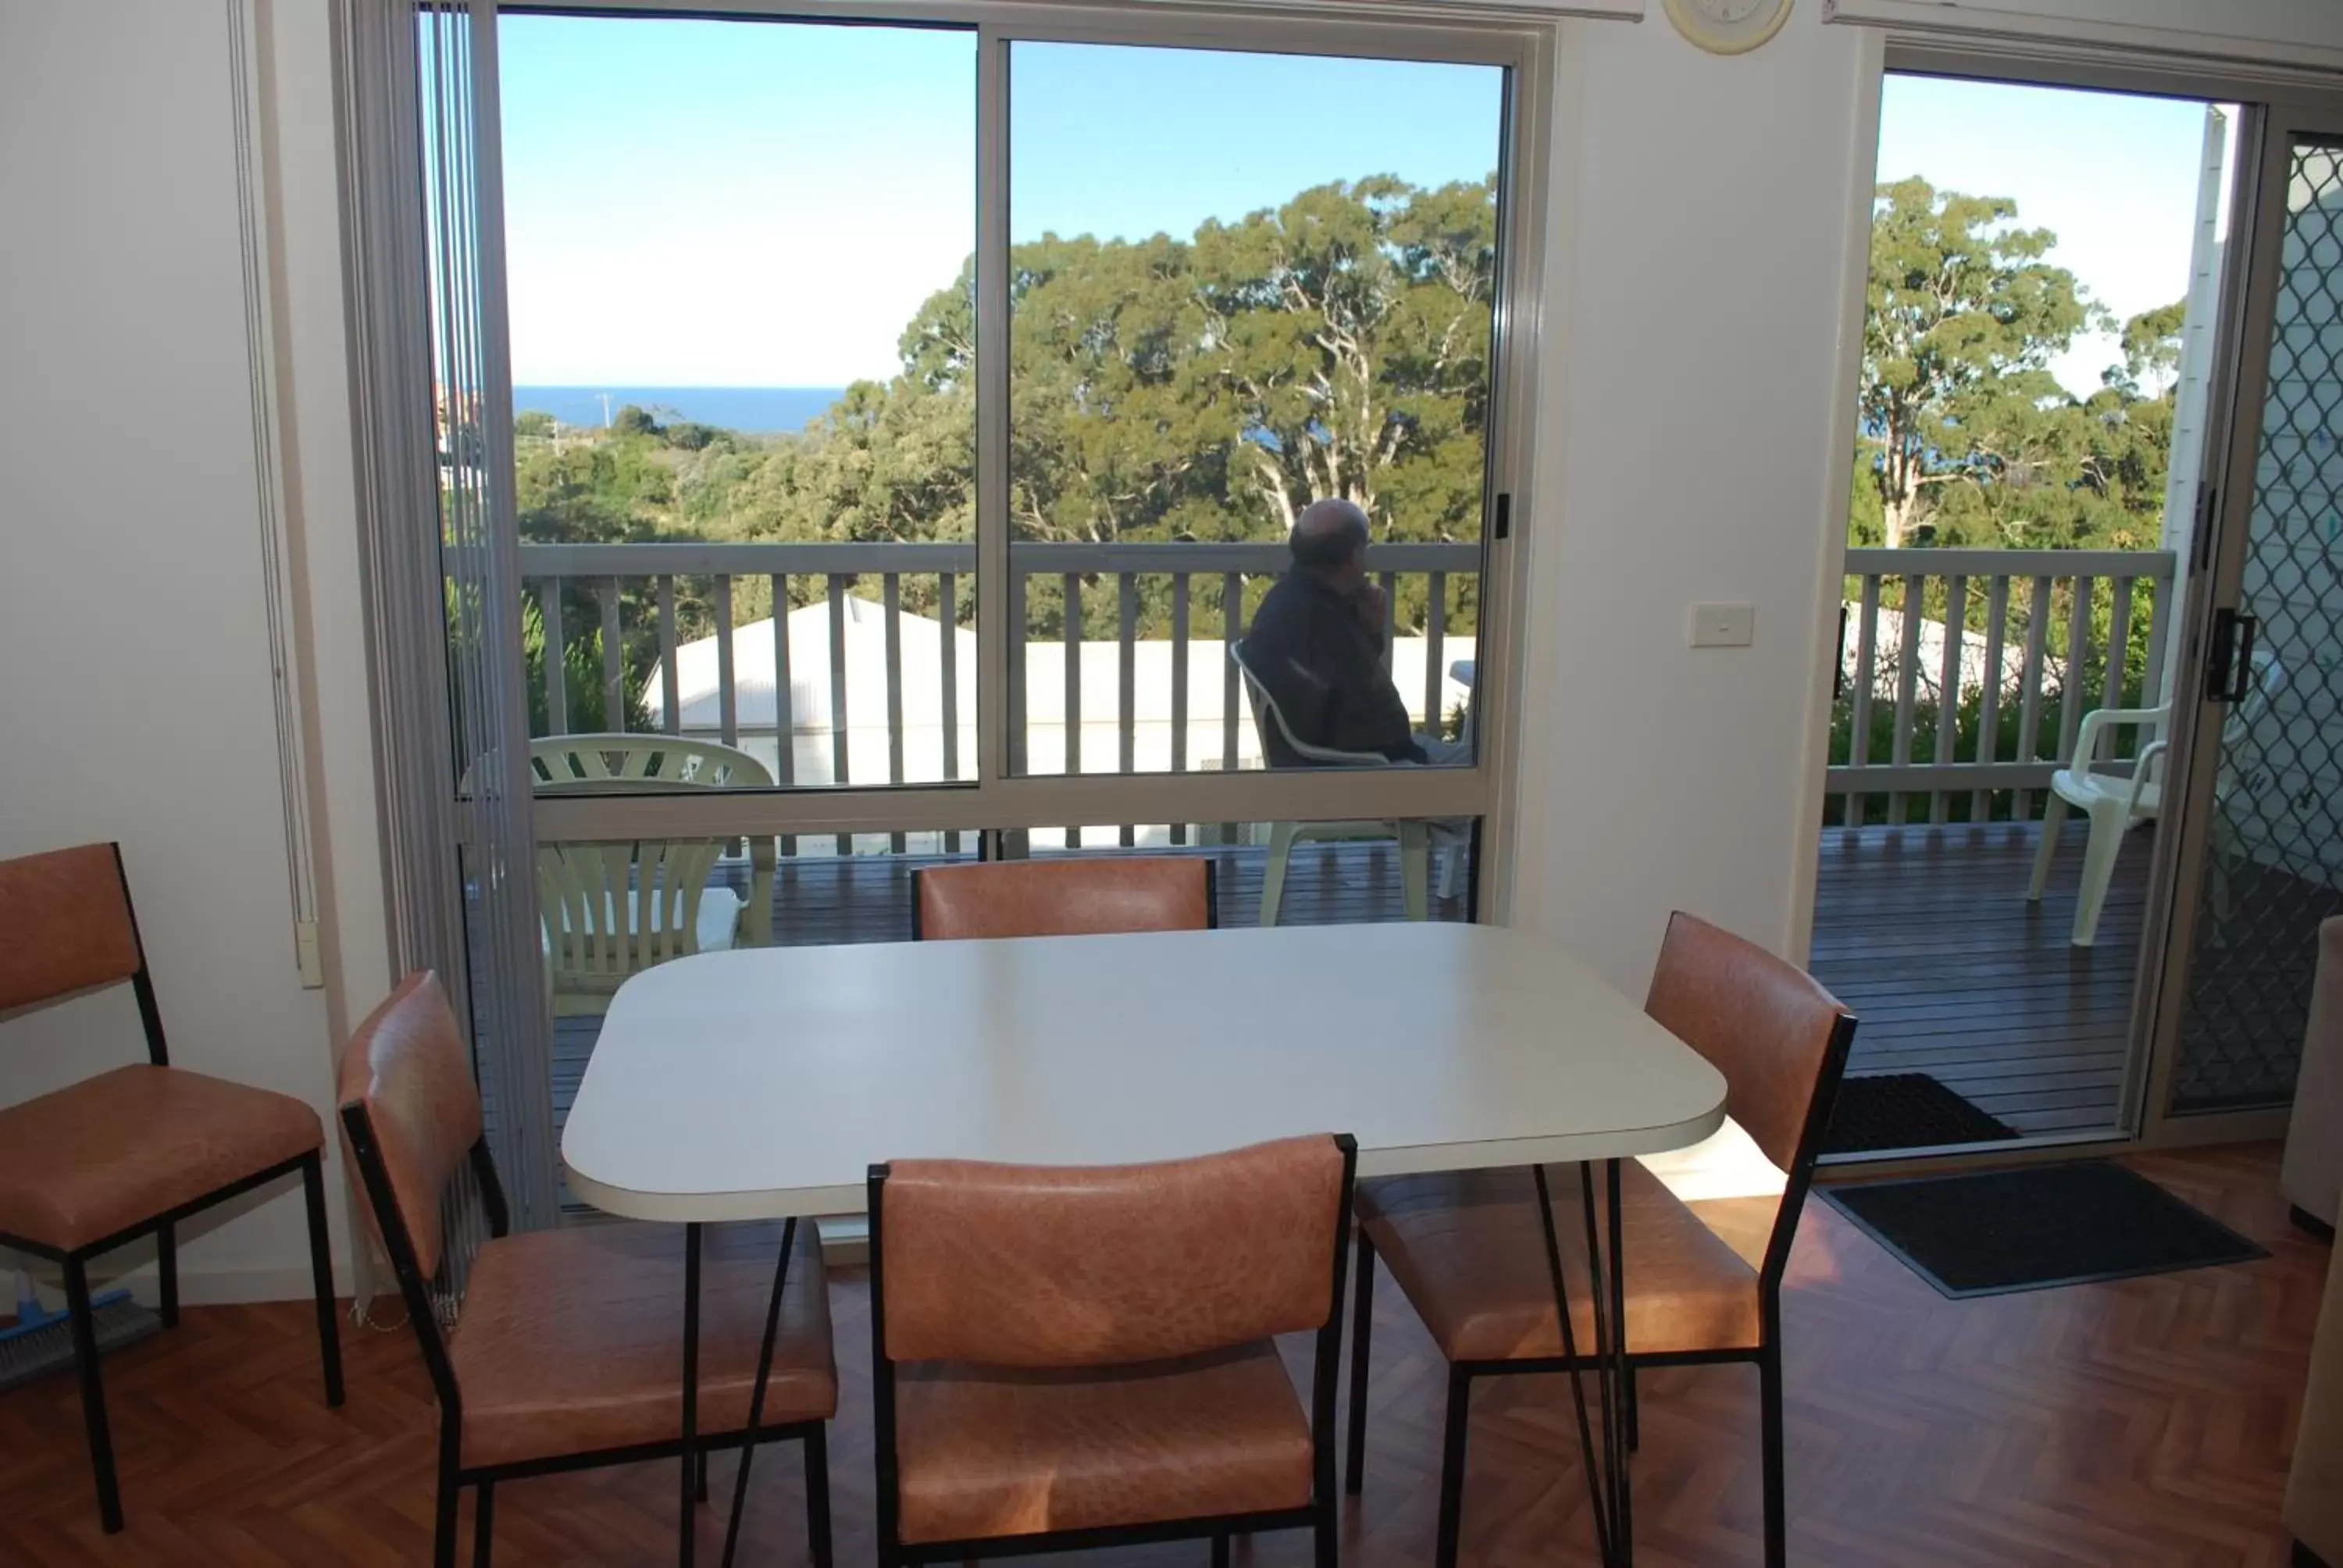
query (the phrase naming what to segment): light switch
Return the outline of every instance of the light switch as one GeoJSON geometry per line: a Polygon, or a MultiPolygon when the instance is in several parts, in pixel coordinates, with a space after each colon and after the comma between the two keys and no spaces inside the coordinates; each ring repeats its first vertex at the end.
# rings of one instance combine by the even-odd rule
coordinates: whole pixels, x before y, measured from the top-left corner
{"type": "Polygon", "coordinates": [[[1694,607],[1692,647],[1699,648],[1747,647],[1754,641],[1755,606],[1748,604],[1701,604],[1694,607]]]}

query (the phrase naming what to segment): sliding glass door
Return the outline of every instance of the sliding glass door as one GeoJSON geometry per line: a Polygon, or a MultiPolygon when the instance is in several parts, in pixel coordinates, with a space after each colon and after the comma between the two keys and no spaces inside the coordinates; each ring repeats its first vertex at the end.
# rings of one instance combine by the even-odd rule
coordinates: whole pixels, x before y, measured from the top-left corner
{"type": "Polygon", "coordinates": [[[2260,162],[2253,273],[2246,314],[2238,408],[2220,508],[2188,700],[2197,710],[2189,772],[2190,830],[2178,886],[2195,890],[2175,913],[2152,1107],[2194,1136],[2254,1130],[2257,1117],[2289,1105],[2299,1062],[2321,921],[2343,913],[2343,117],[2273,110],[2260,162]]]}
{"type": "Polygon", "coordinates": [[[1829,753],[1819,831],[1811,968],[1864,1018],[1825,1157],[1850,1161],[2124,1137],[2137,1127],[2137,992],[2151,954],[2151,876],[2167,831],[2174,655],[2213,391],[2232,344],[2223,311],[2244,108],[2205,98],[1896,69],[1883,82],[1829,753]]]}

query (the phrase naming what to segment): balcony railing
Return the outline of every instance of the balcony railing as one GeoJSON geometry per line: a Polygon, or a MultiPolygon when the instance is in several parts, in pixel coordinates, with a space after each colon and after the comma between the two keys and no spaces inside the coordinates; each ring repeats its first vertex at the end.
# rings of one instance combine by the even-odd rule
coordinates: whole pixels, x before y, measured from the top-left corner
{"type": "MultiPolygon", "coordinates": [[[[937,782],[973,776],[975,720],[974,547],[964,543],[524,544],[519,551],[523,580],[543,625],[538,722],[547,734],[638,729],[712,737],[759,755],[785,784],[937,782]],[[755,636],[736,605],[744,585],[781,611],[786,631],[755,636]],[[583,684],[599,712],[580,712],[580,654],[593,669],[583,684]]],[[[1147,772],[1260,767],[1259,745],[1228,647],[1244,635],[1247,581],[1280,573],[1291,559],[1282,542],[1253,544],[1018,544],[1011,553],[1011,688],[1023,700],[1011,728],[1012,767],[1037,772],[1147,772]]],[[[1387,658],[1419,727],[1443,725],[1470,696],[1451,668],[1474,653],[1473,638],[1450,634],[1449,618],[1478,583],[1481,547],[1466,544],[1380,544],[1367,557],[1396,616],[1404,588],[1413,621],[1387,640],[1387,658]]]]}
{"type": "MultiPolygon", "coordinates": [[[[2082,717],[2093,708],[2154,706],[2160,699],[2176,560],[2171,552],[1878,549],[1850,549],[1828,791],[1839,823],[1909,821],[1924,799],[1927,822],[2028,818],[2056,768],[2071,754],[2082,717]]],[[[2127,735],[2097,765],[2120,772],[2141,740],[2127,735]]]]}

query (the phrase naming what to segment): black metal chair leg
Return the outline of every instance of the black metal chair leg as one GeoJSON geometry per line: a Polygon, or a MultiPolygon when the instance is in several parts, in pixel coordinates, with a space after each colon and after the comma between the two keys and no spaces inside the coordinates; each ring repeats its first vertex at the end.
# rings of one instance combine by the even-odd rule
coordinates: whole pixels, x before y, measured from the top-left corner
{"type": "Polygon", "coordinates": [[[832,1568],[832,1550],[829,1483],[825,1428],[817,1426],[803,1441],[808,1533],[812,1568],[832,1568]]]}
{"type": "Polygon", "coordinates": [[[458,1514],[461,1487],[447,1456],[447,1445],[443,1443],[443,1454],[436,1500],[433,1559],[435,1568],[457,1568],[457,1545],[458,1514]]]}
{"type": "Polygon", "coordinates": [[[1786,1533],[1785,1464],[1783,1406],[1783,1374],[1778,1345],[1769,1343],[1760,1357],[1761,1438],[1764,1486],[1765,1561],[1768,1568],[1786,1568],[1786,1533]]]}
{"type": "Polygon", "coordinates": [[[458,1516],[464,1485],[461,1470],[461,1417],[442,1405],[438,1432],[432,1561],[436,1568],[458,1568],[458,1516]]]}
{"type": "MultiPolygon", "coordinates": [[[[338,1312],[330,1251],[321,1155],[313,1155],[304,1161],[302,1171],[324,1383],[327,1406],[339,1408],[346,1401],[338,1332],[338,1312]]],[[[174,1302],[176,1293],[174,1282],[166,1299],[174,1302]]]]}
{"type": "Polygon", "coordinates": [[[472,1568],[491,1568],[495,1484],[494,1481],[481,1481],[477,1489],[472,1568]]]}
{"type": "Polygon", "coordinates": [[[1631,1364],[1625,1369],[1624,1386],[1624,1434],[1627,1450],[1631,1452],[1639,1452],[1640,1439],[1639,1398],[1635,1368],[1631,1364]]]}
{"type": "Polygon", "coordinates": [[[1469,1416],[1471,1376],[1453,1367],[1450,1371],[1437,1521],[1435,1568],[1454,1568],[1458,1553],[1469,1416]]]}
{"type": "Polygon", "coordinates": [[[1230,1537],[1225,1533],[1213,1536],[1211,1543],[1211,1559],[1212,1568],[1230,1568],[1230,1537]]]}
{"type": "Polygon", "coordinates": [[[1358,1494],[1363,1491],[1365,1437],[1364,1426],[1369,1377],[1373,1290],[1375,1272],[1375,1253],[1363,1229],[1357,1236],[1355,1286],[1353,1312],[1353,1342],[1345,1487],[1350,1493],[1358,1494]]]}
{"type": "Polygon", "coordinates": [[[176,1328],[179,1322],[179,1301],[175,1227],[167,1222],[156,1229],[156,1237],[159,1285],[159,1316],[164,1328],[176,1328]]]}
{"type": "Polygon", "coordinates": [[[107,1534],[122,1532],[124,1523],[106,1406],[85,1264],[77,1258],[65,1261],[65,1274],[71,1333],[103,1529],[107,1534]]]}
{"type": "Polygon", "coordinates": [[[680,1568],[693,1568],[696,1523],[698,1395],[699,1380],[699,1326],[702,1262],[702,1225],[689,1221],[684,1228],[684,1320],[682,1331],[681,1439],[679,1471],[679,1503],[678,1562],[680,1568]]]}

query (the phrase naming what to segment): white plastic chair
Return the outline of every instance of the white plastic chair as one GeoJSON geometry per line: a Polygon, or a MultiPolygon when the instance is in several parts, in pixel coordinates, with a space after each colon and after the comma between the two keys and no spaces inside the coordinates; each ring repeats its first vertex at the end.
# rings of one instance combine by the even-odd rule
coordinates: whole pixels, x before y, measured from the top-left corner
{"type": "Polygon", "coordinates": [[[2102,735],[2111,728],[2134,726],[2162,730],[2172,714],[2167,703],[2149,709],[2099,709],[2086,715],[2079,727],[2072,756],[2053,776],[2028,893],[2029,902],[2041,900],[2069,805],[2087,813],[2089,834],[2070,940],[2074,946],[2092,946],[2125,831],[2137,821],[2153,819],[2160,809],[2161,786],[2151,776],[2169,747],[2161,738],[2140,749],[2128,777],[2094,772],[2089,766],[2102,735]]]}
{"type": "MultiPolygon", "coordinates": [[[[2161,781],[2154,777],[2169,747],[2163,736],[2173,716],[2169,702],[2151,709],[2101,709],[2085,715],[2066,764],[2054,773],[2028,892],[2029,902],[2042,899],[2068,807],[2082,809],[2088,819],[2089,832],[2070,942],[2074,946],[2092,947],[2124,835],[2136,823],[2155,819],[2161,809],[2161,781]],[[2157,732],[2158,738],[2140,748],[2128,776],[2094,772],[2090,766],[2102,736],[2110,729],[2134,726],[2157,732]]],[[[2230,709],[2221,728],[2226,763],[2215,789],[2216,811],[2226,806],[2236,787],[2236,770],[2226,765],[2227,754],[2245,742],[2252,726],[2284,681],[2284,668],[2266,651],[2253,655],[2254,683],[2247,697],[2230,709]]],[[[2225,900],[2224,847],[2217,842],[2214,856],[2217,902],[2225,900]]]]}
{"type": "MultiPolygon", "coordinates": [[[[1272,824],[1262,892],[1260,925],[1276,926],[1292,846],[1302,841],[1398,840],[1403,908],[1408,920],[1421,921],[1429,919],[1429,829],[1423,820],[1397,819],[1310,822],[1281,821],[1272,824]]],[[[1307,743],[1294,735],[1272,695],[1242,656],[1240,646],[1232,643],[1229,652],[1243,677],[1260,729],[1263,713],[1285,745],[1296,755],[1317,766],[1388,767],[1393,764],[1382,754],[1346,751],[1307,743]]]]}
{"type": "MultiPolygon", "coordinates": [[[[623,980],[644,968],[697,952],[729,950],[739,942],[744,924],[751,945],[769,945],[776,848],[770,838],[747,839],[750,872],[749,894],[709,882],[730,839],[717,839],[540,844],[536,859],[548,982],[555,1016],[600,1013],[623,980]]],[[[588,734],[542,738],[530,743],[531,766],[538,795],[635,793],[772,785],[770,770],[749,753],[714,742],[659,735],[588,734]]]]}

